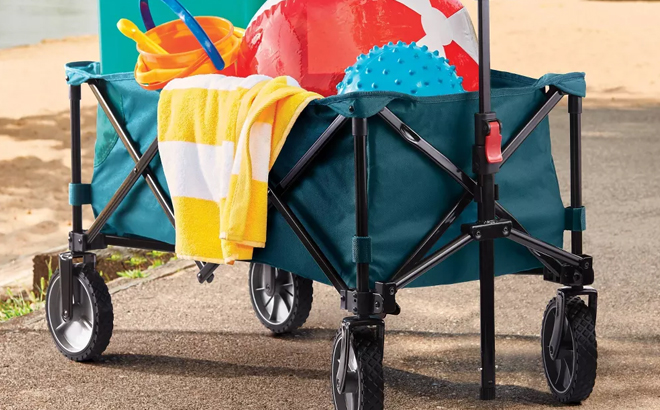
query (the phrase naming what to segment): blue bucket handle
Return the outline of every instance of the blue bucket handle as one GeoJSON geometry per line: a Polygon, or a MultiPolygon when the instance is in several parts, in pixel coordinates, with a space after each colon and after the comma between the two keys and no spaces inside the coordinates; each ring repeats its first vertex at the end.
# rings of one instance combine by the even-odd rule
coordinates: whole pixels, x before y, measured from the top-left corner
{"type": "MultiPolygon", "coordinates": [[[[211,40],[191,13],[186,9],[176,0],[160,0],[164,3],[181,19],[198,41],[218,71],[225,69],[225,62],[211,40]]],[[[140,0],[139,6],[141,14],[146,30],[151,30],[155,25],[149,7],[148,0],[140,0]]]]}

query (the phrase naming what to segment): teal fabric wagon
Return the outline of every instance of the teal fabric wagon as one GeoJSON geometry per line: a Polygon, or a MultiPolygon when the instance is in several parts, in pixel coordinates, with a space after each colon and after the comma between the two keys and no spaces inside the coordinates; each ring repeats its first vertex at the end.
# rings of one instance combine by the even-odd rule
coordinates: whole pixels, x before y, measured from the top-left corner
{"type": "MultiPolygon", "coordinates": [[[[312,103],[297,121],[271,173],[271,181],[275,186],[280,183],[315,144],[326,144],[299,182],[291,185],[283,197],[347,285],[354,287],[356,266],[353,260],[354,213],[353,146],[350,118],[370,118],[367,144],[367,178],[369,205],[369,228],[372,251],[370,282],[390,280],[429,231],[461,198],[466,189],[454,174],[446,172],[407,138],[403,138],[396,125],[400,120],[470,178],[475,178],[471,168],[472,135],[474,131],[473,116],[478,104],[478,93],[419,98],[401,94],[371,92],[332,97],[312,103]]],[[[501,169],[498,180],[501,203],[533,236],[561,248],[567,214],[561,199],[551,152],[549,124],[545,117],[501,169]]],[[[76,86],[88,81],[104,96],[107,106],[139,152],[145,152],[156,136],[157,92],[142,90],[131,73],[100,76],[97,63],[84,62],[68,64],[69,83],[76,86]]],[[[509,73],[493,71],[493,105],[503,126],[502,143],[505,147],[536,112],[548,102],[546,88],[552,87],[554,93],[584,95],[584,74],[549,75],[537,80],[509,73]]],[[[139,180],[100,231],[104,234],[127,238],[155,240],[174,245],[174,229],[144,180],[139,180]]],[[[97,217],[104,209],[135,165],[103,108],[99,108],[93,179],[91,183],[91,204],[97,217]]],[[[326,283],[330,281],[279,212],[270,208],[267,247],[256,251],[254,260],[292,272],[303,277],[326,283]]],[[[478,279],[478,259],[473,257],[477,246],[474,242],[412,282],[411,287],[449,284],[478,279]]],[[[510,274],[532,270],[544,266],[523,246],[510,241],[497,246],[496,274],[510,274]]],[[[476,203],[470,199],[470,203],[437,243],[426,251],[432,253],[460,234],[462,224],[476,220],[476,203]]],[[[149,165],[166,199],[170,195],[158,156],[149,165]]]]}
{"type": "MultiPolygon", "coordinates": [[[[488,69],[488,36],[481,25],[480,92],[437,97],[419,97],[387,92],[359,92],[311,102],[297,121],[270,175],[267,247],[255,251],[249,274],[250,297],[259,321],[275,333],[292,332],[305,322],[312,305],[313,280],[336,287],[342,307],[352,314],[343,321],[332,348],[332,389],[336,409],[383,409],[383,317],[400,313],[396,292],[405,287],[444,285],[479,279],[481,284],[482,356],[482,399],[493,399],[495,394],[493,276],[520,273],[540,275],[546,280],[564,285],[549,303],[542,322],[543,364],[551,391],[561,402],[578,402],[588,397],[594,385],[596,364],[595,326],[597,294],[593,287],[593,260],[581,250],[585,218],[581,195],[581,106],[586,87],[583,73],[551,74],[536,79],[488,69]],[[563,204],[553,163],[548,114],[567,95],[571,144],[571,195],[569,208],[563,204]],[[571,252],[563,249],[564,230],[571,231],[571,252]]],[[[114,245],[174,252],[175,224],[166,181],[158,155],[156,129],[158,93],[141,89],[130,73],[101,75],[98,62],[80,62],[67,65],[67,80],[70,86],[72,125],[72,182],[70,187],[73,222],[69,240],[70,250],[60,255],[60,271],[50,282],[47,303],[49,327],[60,352],[76,361],[92,360],[106,349],[112,332],[113,312],[107,288],[96,272],[94,250],[114,245]],[[80,181],[80,87],[89,84],[99,103],[93,180],[88,185],[80,181]],[[87,229],[82,226],[81,208],[91,204],[96,220],[87,229]]],[[[216,264],[198,262],[200,283],[213,281],[216,264]]]]}

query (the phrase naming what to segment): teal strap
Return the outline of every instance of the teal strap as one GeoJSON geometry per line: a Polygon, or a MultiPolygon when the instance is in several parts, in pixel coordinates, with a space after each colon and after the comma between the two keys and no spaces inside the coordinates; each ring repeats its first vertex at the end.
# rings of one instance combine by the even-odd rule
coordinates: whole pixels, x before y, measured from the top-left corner
{"type": "Polygon", "coordinates": [[[372,258],[371,237],[362,237],[354,236],[352,244],[352,254],[354,263],[372,263],[372,258]]]}
{"type": "Polygon", "coordinates": [[[570,231],[586,231],[586,212],[584,207],[574,208],[568,206],[565,210],[565,230],[570,231]]]}
{"type": "Polygon", "coordinates": [[[87,204],[91,204],[91,184],[77,184],[69,183],[69,201],[70,205],[75,206],[79,206],[87,204]]]}

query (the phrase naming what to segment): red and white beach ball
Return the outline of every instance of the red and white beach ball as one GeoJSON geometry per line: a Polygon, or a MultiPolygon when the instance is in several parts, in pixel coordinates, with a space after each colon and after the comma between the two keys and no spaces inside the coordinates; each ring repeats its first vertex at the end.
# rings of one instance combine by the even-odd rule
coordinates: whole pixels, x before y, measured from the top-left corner
{"type": "Polygon", "coordinates": [[[463,85],[466,91],[478,90],[478,48],[475,31],[467,11],[459,0],[268,0],[256,14],[246,29],[237,66],[238,75],[262,74],[271,76],[288,75],[296,79],[303,88],[328,96],[336,93],[336,86],[343,78],[345,69],[353,64],[357,56],[370,50],[373,46],[400,41],[428,46],[430,50],[436,50],[457,68],[457,74],[464,78],[463,85]]]}

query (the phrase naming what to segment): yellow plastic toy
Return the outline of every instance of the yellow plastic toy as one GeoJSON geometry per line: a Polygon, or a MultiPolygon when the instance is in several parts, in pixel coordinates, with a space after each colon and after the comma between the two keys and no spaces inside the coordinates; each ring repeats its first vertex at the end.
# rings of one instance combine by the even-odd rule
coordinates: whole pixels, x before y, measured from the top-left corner
{"type": "Polygon", "coordinates": [[[170,80],[201,74],[221,73],[227,75],[235,75],[235,63],[244,33],[243,29],[235,28],[231,22],[219,17],[201,17],[195,18],[176,1],[165,1],[181,19],[154,26],[150,13],[142,16],[148,30],[144,34],[130,20],[122,19],[118,22],[117,26],[121,33],[135,41],[139,54],[135,70],[136,81],[144,88],[150,90],[162,89],[170,80]]]}
{"type": "Polygon", "coordinates": [[[116,26],[123,35],[135,41],[138,47],[148,52],[162,54],[167,54],[169,53],[158,44],[152,40],[141,31],[139,29],[133,22],[127,19],[120,19],[116,26]]]}

